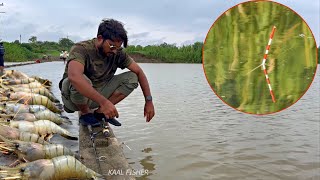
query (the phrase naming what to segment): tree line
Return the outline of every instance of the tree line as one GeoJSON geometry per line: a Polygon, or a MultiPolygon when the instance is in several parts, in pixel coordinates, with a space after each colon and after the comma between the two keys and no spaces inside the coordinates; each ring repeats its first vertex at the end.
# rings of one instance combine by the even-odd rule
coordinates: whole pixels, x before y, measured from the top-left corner
{"type": "MultiPolygon", "coordinates": [[[[73,41],[67,38],[60,38],[59,42],[45,41],[38,41],[36,35],[29,38],[28,43],[21,43],[17,40],[13,42],[5,42],[4,44],[6,51],[5,57],[5,61],[11,62],[18,61],[29,61],[35,59],[41,58],[45,55],[53,57],[58,57],[62,50],[70,50],[70,49],[74,43],[73,41]]],[[[140,54],[148,58],[157,59],[161,60],[162,62],[175,63],[202,63],[201,54],[203,43],[197,42],[191,45],[186,45],[179,47],[174,44],[163,43],[159,45],[150,45],[143,47],[139,45],[136,46],[132,45],[128,46],[125,50],[129,54],[140,54]]]]}
{"type": "MultiPolygon", "coordinates": [[[[74,43],[73,41],[67,38],[60,38],[59,42],[47,41],[38,41],[36,35],[29,38],[28,43],[22,43],[18,40],[11,42],[3,42],[6,50],[5,61],[9,62],[28,61],[36,59],[41,58],[45,55],[48,55],[54,57],[59,57],[60,52],[63,50],[70,50],[70,49],[74,43]]],[[[149,45],[144,47],[140,45],[130,45],[124,50],[130,54],[140,54],[148,58],[157,59],[161,60],[162,62],[173,63],[202,63],[202,50],[203,42],[196,42],[190,45],[177,46],[174,44],[163,43],[159,45],[149,45]]],[[[318,49],[318,54],[320,54],[320,46],[318,49]]],[[[320,59],[318,55],[318,62],[320,65],[320,59]]]]}
{"type": "Polygon", "coordinates": [[[61,51],[64,50],[68,50],[74,45],[73,41],[67,38],[62,38],[58,41],[60,42],[44,41],[38,41],[36,36],[33,36],[29,38],[28,43],[20,43],[19,39],[14,41],[15,42],[4,42],[5,51],[5,55],[4,57],[6,62],[15,62],[32,61],[32,60],[41,58],[46,55],[48,56],[57,57],[59,56],[61,51]]]}
{"type": "Polygon", "coordinates": [[[178,48],[175,44],[171,44],[163,43],[159,45],[150,45],[143,47],[139,45],[135,46],[129,46],[125,49],[129,54],[134,53],[136,53],[141,54],[149,58],[155,59],[159,59],[164,62],[173,63],[201,63],[202,61],[202,49],[203,43],[201,42],[195,42],[194,44],[190,45],[184,45],[178,48]]]}

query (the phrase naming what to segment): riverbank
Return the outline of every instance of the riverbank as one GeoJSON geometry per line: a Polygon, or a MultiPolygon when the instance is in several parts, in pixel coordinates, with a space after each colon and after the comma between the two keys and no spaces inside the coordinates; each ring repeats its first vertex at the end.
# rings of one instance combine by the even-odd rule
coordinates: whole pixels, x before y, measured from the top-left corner
{"type": "MultiPolygon", "coordinates": [[[[133,58],[137,63],[166,63],[166,62],[159,59],[151,58],[145,56],[145,55],[138,53],[129,53],[129,56],[133,58]]],[[[51,59],[49,60],[54,61],[64,61],[58,57],[51,57],[51,59]]]]}
{"type": "MultiPolygon", "coordinates": [[[[128,53],[130,57],[131,57],[138,63],[175,63],[173,62],[167,62],[160,59],[147,57],[146,55],[139,53],[128,53]]],[[[23,65],[26,65],[30,62],[30,64],[34,64],[37,59],[32,60],[34,61],[21,62],[5,62],[5,64],[9,63],[11,64],[7,67],[13,67],[15,66],[12,64],[27,63],[23,65]],[[32,62],[34,63],[31,63],[32,62]]],[[[41,62],[61,61],[64,61],[58,56],[52,56],[47,60],[41,62]]],[[[185,62],[187,64],[191,62],[185,62]]],[[[8,66],[4,66],[6,67],[8,66]]]]}
{"type": "Polygon", "coordinates": [[[34,61],[28,61],[26,62],[13,62],[5,63],[5,67],[4,65],[5,68],[9,68],[18,66],[29,65],[37,63],[34,61]]]}
{"type": "Polygon", "coordinates": [[[167,63],[163,61],[162,60],[153,58],[149,58],[142,54],[138,53],[129,53],[129,56],[133,58],[137,63],[167,63]]]}

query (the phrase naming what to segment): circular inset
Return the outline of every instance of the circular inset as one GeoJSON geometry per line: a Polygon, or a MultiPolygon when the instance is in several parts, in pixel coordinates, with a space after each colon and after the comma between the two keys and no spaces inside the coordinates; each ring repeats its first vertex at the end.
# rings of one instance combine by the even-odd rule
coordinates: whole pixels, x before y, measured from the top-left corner
{"type": "Polygon", "coordinates": [[[248,1],[235,6],[225,12],[217,19],[208,32],[203,48],[203,66],[207,80],[213,90],[225,103],[234,108],[243,112],[253,114],[268,114],[280,111],[290,106],[300,99],[310,86],[314,77],[317,66],[317,47],[312,32],[306,23],[297,13],[285,6],[271,1],[248,1]]]}

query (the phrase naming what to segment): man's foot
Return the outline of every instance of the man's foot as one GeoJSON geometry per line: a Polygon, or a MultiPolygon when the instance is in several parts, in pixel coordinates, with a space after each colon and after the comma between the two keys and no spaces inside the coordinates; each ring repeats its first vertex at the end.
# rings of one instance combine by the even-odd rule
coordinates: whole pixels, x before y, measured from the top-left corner
{"type": "Polygon", "coordinates": [[[79,117],[79,121],[83,126],[92,125],[90,126],[95,127],[100,126],[100,122],[95,118],[93,113],[88,113],[86,114],[82,115],[79,117]]]}

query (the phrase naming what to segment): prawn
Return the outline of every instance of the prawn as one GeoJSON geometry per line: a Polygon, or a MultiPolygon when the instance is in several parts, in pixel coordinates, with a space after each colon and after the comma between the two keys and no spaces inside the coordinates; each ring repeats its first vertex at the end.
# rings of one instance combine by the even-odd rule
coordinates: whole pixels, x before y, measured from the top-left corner
{"type": "MultiPolygon", "coordinates": [[[[11,140],[17,140],[29,142],[34,142],[42,144],[49,144],[49,142],[45,141],[45,139],[44,138],[39,136],[38,134],[34,134],[29,132],[20,132],[18,129],[9,127],[9,126],[0,125],[0,135],[5,137],[11,140]]],[[[5,140],[0,139],[1,142],[5,140]]]]}
{"type": "Polygon", "coordinates": [[[29,89],[31,88],[18,87],[14,87],[2,85],[0,85],[0,87],[2,87],[5,91],[1,94],[7,95],[13,92],[17,93],[18,92],[24,92],[33,94],[37,94],[42,95],[47,97],[52,101],[57,103],[60,102],[48,89],[43,87],[41,88],[35,88],[29,89]]]}
{"type": "Polygon", "coordinates": [[[41,105],[28,105],[16,103],[0,103],[0,111],[1,111],[7,114],[15,113],[34,113],[36,112],[48,110],[45,106],[41,105]]]}
{"type": "Polygon", "coordinates": [[[27,113],[9,114],[0,114],[0,117],[4,119],[14,120],[15,121],[26,121],[33,122],[39,120],[48,120],[54,122],[54,123],[59,125],[63,123],[68,124],[72,124],[70,120],[63,116],[63,117],[57,114],[52,112],[49,110],[43,110],[45,111],[41,111],[33,113],[27,113]]]}
{"type": "Polygon", "coordinates": [[[42,95],[26,93],[27,92],[17,92],[15,93],[8,93],[7,97],[8,97],[9,100],[16,100],[20,103],[22,103],[32,105],[42,105],[46,107],[52,111],[57,113],[57,112],[61,113],[63,111],[57,107],[48,97],[42,95]]]}
{"type": "Polygon", "coordinates": [[[100,180],[104,179],[103,176],[88,168],[75,158],[71,156],[60,156],[50,159],[43,159],[27,163],[21,164],[19,166],[12,168],[0,166],[0,178],[6,179],[33,180],[59,180],[72,179],[70,178],[77,179],[85,179],[100,180]]]}
{"type": "Polygon", "coordinates": [[[64,155],[68,155],[76,157],[78,159],[80,159],[80,155],[74,152],[61,144],[49,144],[43,145],[38,143],[32,142],[27,142],[16,140],[9,140],[0,135],[0,138],[5,142],[0,145],[0,150],[10,153],[14,152],[18,157],[19,161],[23,160],[27,162],[42,159],[49,159],[60,156],[64,155]]]}
{"type": "Polygon", "coordinates": [[[21,72],[14,70],[6,70],[3,76],[2,74],[2,77],[9,77],[17,79],[29,78],[27,75],[21,72]]]}
{"type": "Polygon", "coordinates": [[[8,123],[10,127],[16,128],[24,132],[29,132],[33,133],[38,134],[43,137],[45,137],[49,140],[52,136],[52,134],[59,134],[64,137],[71,140],[78,140],[78,137],[73,136],[72,134],[65,129],[48,120],[39,120],[37,121],[32,122],[24,121],[14,121],[6,122],[4,123],[8,123]]]}

